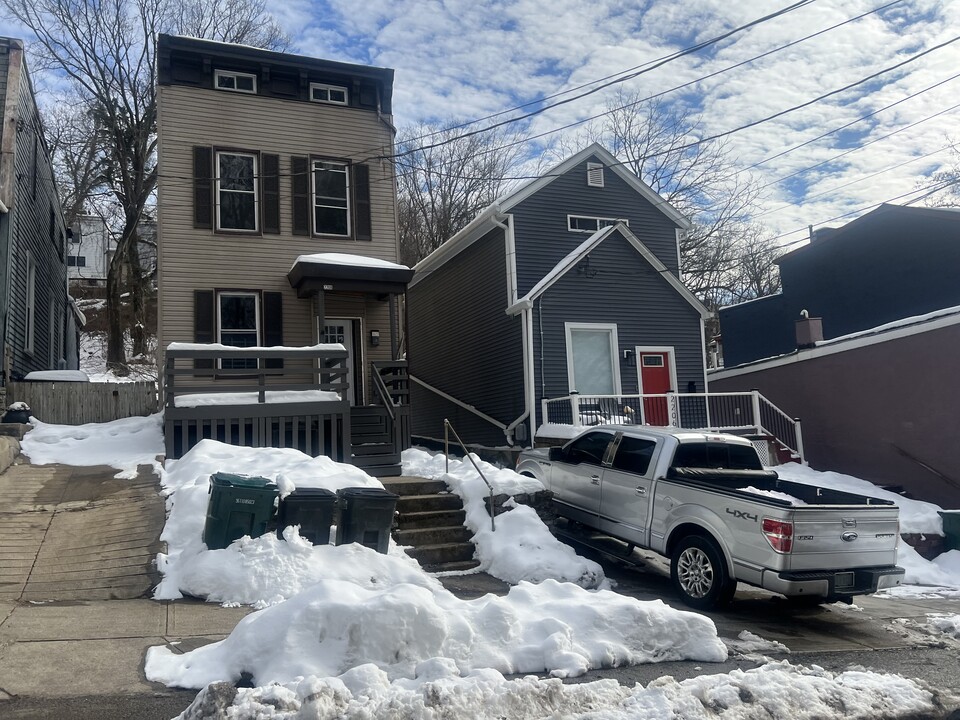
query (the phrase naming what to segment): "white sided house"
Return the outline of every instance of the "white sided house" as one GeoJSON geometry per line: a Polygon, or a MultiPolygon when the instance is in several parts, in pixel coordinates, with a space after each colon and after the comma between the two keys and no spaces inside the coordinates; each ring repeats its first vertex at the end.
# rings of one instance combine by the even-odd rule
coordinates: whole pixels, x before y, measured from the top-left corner
{"type": "Polygon", "coordinates": [[[158,320],[161,376],[164,382],[167,457],[178,457],[205,436],[244,445],[290,446],[361,465],[376,475],[399,474],[399,452],[406,445],[408,412],[405,363],[400,360],[401,302],[412,271],[398,263],[394,166],[386,159],[393,150],[392,70],[316,59],[190,38],[161,35],[158,42],[158,320]]]}

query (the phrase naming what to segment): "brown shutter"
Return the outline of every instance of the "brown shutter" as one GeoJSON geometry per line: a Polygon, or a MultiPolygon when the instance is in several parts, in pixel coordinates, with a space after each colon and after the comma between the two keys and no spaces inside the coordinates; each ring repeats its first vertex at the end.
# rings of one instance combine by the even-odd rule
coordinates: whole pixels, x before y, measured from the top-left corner
{"type": "MultiPolygon", "coordinates": [[[[282,292],[263,292],[263,345],[268,347],[283,346],[283,327],[282,292]]],[[[265,368],[283,368],[284,362],[282,358],[269,358],[264,361],[265,368]]]]}
{"type": "Polygon", "coordinates": [[[213,229],[213,196],[212,151],[210,147],[193,147],[194,169],[194,227],[204,229],[213,229]]]}
{"type": "Polygon", "coordinates": [[[372,240],[372,234],[369,169],[369,165],[352,165],[353,183],[355,240],[372,240]]]}
{"type": "MultiPolygon", "coordinates": [[[[194,343],[215,343],[215,328],[214,291],[196,290],[194,294],[194,343]]],[[[213,359],[196,359],[193,366],[198,369],[213,369],[213,359]]]]}
{"type": "Polygon", "coordinates": [[[280,233],[279,182],[279,155],[263,154],[261,158],[261,181],[260,185],[262,197],[262,225],[264,233],[280,233]]]}
{"type": "Polygon", "coordinates": [[[293,235],[310,235],[310,188],[309,161],[307,157],[293,156],[291,160],[292,195],[293,235]]]}

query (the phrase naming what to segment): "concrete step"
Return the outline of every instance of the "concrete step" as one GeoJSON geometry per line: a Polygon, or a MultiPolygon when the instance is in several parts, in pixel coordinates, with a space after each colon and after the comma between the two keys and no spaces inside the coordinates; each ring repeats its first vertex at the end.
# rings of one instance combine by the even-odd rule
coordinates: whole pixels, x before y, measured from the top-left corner
{"type": "MultiPolygon", "coordinates": [[[[398,516],[398,526],[401,530],[458,525],[462,525],[465,519],[465,510],[435,510],[433,511],[414,511],[404,513],[398,516]]],[[[391,483],[384,483],[385,487],[392,492],[397,492],[389,487],[391,483]]]]}
{"type": "Polygon", "coordinates": [[[473,534],[466,527],[462,525],[457,525],[434,527],[401,529],[394,532],[394,538],[397,543],[406,546],[420,547],[469,542],[473,534]]]}
{"type": "Polygon", "coordinates": [[[416,546],[407,550],[408,555],[417,559],[420,564],[425,567],[462,561],[472,560],[476,549],[471,542],[460,542],[458,543],[446,543],[416,546]]]}
{"type": "Polygon", "coordinates": [[[448,486],[443,480],[432,480],[424,478],[403,476],[389,482],[385,487],[389,491],[402,496],[443,494],[448,493],[448,486]]]}
{"type": "Polygon", "coordinates": [[[402,472],[402,468],[398,465],[376,465],[372,466],[364,467],[363,470],[372,476],[379,479],[383,478],[399,476],[402,472]]]}
{"type": "Polygon", "coordinates": [[[428,565],[422,565],[425,571],[433,573],[448,572],[461,572],[479,567],[480,561],[475,559],[428,565]]]}
{"type": "Polygon", "coordinates": [[[401,496],[397,503],[397,509],[402,515],[408,512],[418,512],[440,510],[462,510],[462,500],[455,494],[446,494],[430,494],[401,496]]]}

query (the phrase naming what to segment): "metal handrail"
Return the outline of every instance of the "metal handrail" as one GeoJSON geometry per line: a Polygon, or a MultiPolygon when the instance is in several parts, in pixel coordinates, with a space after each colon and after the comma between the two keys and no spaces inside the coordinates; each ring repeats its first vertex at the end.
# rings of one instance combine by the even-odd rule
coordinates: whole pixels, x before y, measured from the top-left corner
{"type": "Polygon", "coordinates": [[[452,432],[457,442],[463,450],[465,455],[470,461],[488,488],[489,492],[488,500],[491,523],[491,530],[495,532],[495,514],[494,509],[493,490],[492,486],[483,473],[471,455],[448,419],[444,418],[444,423],[444,449],[446,461],[445,470],[449,475],[449,433],[452,432]]]}

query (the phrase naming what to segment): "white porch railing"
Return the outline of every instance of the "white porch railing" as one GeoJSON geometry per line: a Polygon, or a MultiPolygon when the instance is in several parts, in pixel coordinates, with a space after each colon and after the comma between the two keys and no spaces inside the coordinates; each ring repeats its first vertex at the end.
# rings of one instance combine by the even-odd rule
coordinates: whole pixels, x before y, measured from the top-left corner
{"type": "Polygon", "coordinates": [[[631,395],[603,395],[589,396],[572,393],[567,396],[542,400],[542,422],[569,425],[577,427],[609,423],[663,426],[772,436],[787,449],[804,460],[800,421],[785,414],[758,391],[727,393],[678,393],[631,395]]]}

